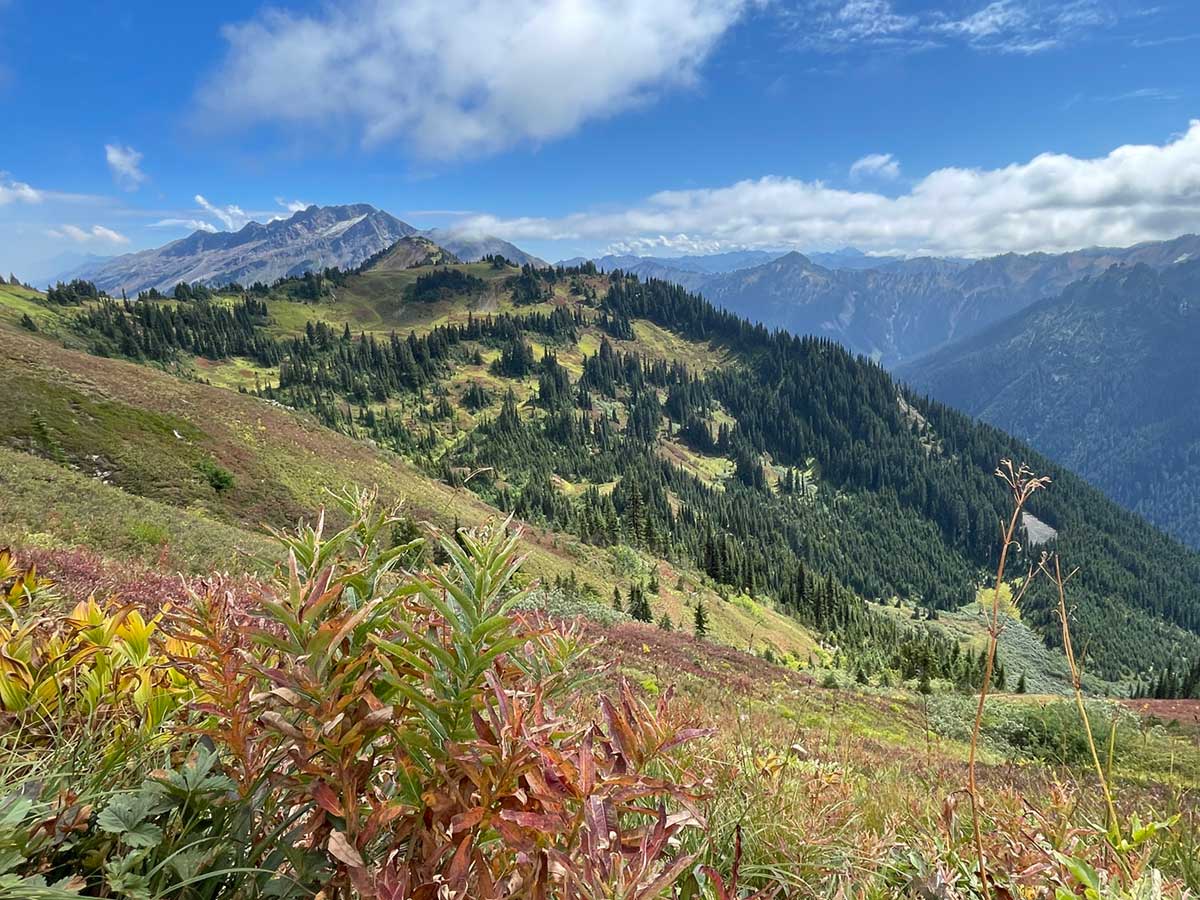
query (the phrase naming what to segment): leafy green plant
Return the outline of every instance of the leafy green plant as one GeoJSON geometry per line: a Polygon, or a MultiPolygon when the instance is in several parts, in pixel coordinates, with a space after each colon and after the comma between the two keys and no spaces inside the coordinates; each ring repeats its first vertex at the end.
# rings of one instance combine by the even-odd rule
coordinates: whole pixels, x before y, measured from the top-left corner
{"type": "Polygon", "coordinates": [[[158,730],[169,714],[188,698],[189,685],[181,673],[169,664],[167,644],[159,639],[157,618],[147,620],[138,609],[110,600],[99,602],[92,597],[65,613],[55,611],[50,583],[38,577],[35,569],[18,570],[8,554],[0,554],[0,577],[7,573],[5,589],[9,601],[0,607],[0,710],[21,722],[23,741],[32,742],[37,734],[56,736],[63,727],[104,729],[116,749],[130,729],[147,735],[158,730]]]}

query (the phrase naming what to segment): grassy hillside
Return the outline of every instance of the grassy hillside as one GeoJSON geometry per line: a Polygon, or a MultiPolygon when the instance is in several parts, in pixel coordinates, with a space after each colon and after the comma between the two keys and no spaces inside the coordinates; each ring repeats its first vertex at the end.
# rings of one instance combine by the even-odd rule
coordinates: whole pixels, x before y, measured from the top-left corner
{"type": "MultiPolygon", "coordinates": [[[[283,625],[288,601],[257,607],[256,596],[286,597],[286,588],[251,580],[173,584],[153,568],[98,560],[87,554],[25,547],[6,561],[0,589],[31,582],[36,628],[70,625],[62,610],[95,594],[97,625],[73,640],[93,640],[111,630],[115,639],[72,656],[67,671],[100,657],[118,674],[97,702],[62,689],[52,730],[29,711],[5,711],[27,727],[5,731],[0,742],[44,763],[32,773],[8,761],[4,780],[32,801],[65,789],[100,815],[75,820],[69,839],[40,843],[41,811],[21,804],[9,811],[5,826],[16,839],[6,876],[13,896],[62,898],[36,879],[51,873],[98,897],[129,883],[130,872],[154,885],[154,896],[191,898],[187,886],[211,886],[214,896],[253,898],[278,895],[262,881],[276,872],[303,897],[354,878],[356,898],[388,879],[390,841],[429,814],[455,821],[456,830],[420,824],[422,839],[466,833],[479,842],[480,862],[463,877],[482,878],[483,862],[515,856],[514,867],[529,859],[518,848],[533,837],[558,852],[560,879],[595,864],[592,846],[556,831],[554,814],[518,818],[523,832],[492,825],[488,815],[539,810],[547,803],[539,761],[570,779],[580,758],[595,759],[597,774],[577,783],[588,804],[557,801],[557,815],[581,817],[590,804],[614,803],[608,787],[660,800],[673,816],[656,818],[674,840],[656,850],[635,842],[647,864],[691,863],[662,884],[658,897],[720,897],[715,877],[792,896],[919,896],[931,870],[955,896],[979,897],[976,852],[960,786],[965,782],[973,698],[951,692],[922,698],[908,691],[814,681],[790,668],[712,642],[638,623],[589,624],[570,630],[496,617],[523,650],[497,659],[489,689],[463,682],[455,653],[434,654],[410,634],[396,658],[427,654],[439,677],[381,662],[378,641],[394,642],[390,616],[362,617],[398,595],[379,591],[369,606],[341,585],[373,579],[380,557],[329,542],[335,588],[296,628],[300,636],[281,653],[243,627],[223,628],[208,618],[215,595],[283,625]],[[226,816],[231,806],[271,830],[276,817],[300,810],[335,827],[386,807],[396,830],[356,828],[341,838],[308,829],[288,829],[265,845],[240,845],[226,816]],[[445,709],[430,702],[427,718],[386,689],[400,676],[434,697],[465,695],[478,716],[451,741],[437,740],[445,709]],[[258,778],[260,771],[292,772],[287,741],[322,736],[304,762],[307,779],[258,778]],[[504,807],[485,806],[482,825],[460,808],[459,772],[504,807]],[[275,689],[250,694],[251,715],[220,692],[231,676],[275,689]],[[338,767],[346,746],[383,750],[355,776],[338,767]],[[202,638],[185,657],[171,656],[162,628],[202,638]],[[434,771],[396,785],[395,768],[439,759],[434,771]],[[139,656],[131,651],[140,619],[124,622],[132,603],[150,619],[139,656]],[[187,856],[185,868],[168,862],[197,839],[222,853],[187,856]],[[87,728],[88,701],[121,728],[87,728]],[[504,746],[494,748],[488,721],[507,714],[504,746]],[[600,723],[590,717],[598,690],[615,699],[600,723]],[[31,562],[57,582],[47,587],[23,577],[31,562]],[[188,703],[193,680],[206,691],[203,704],[188,703]],[[328,646],[328,635],[353,614],[342,639],[328,646]],[[230,867],[222,854],[241,852],[250,864],[230,867]],[[172,675],[146,683],[141,677],[155,670],[172,675]],[[169,806],[177,787],[188,802],[169,806]],[[138,847],[128,854],[112,833],[138,847]]],[[[984,843],[992,894],[1060,898],[1089,882],[1089,872],[1111,860],[1110,884],[1135,896],[1179,897],[1200,882],[1194,859],[1200,833],[1193,793],[1200,785],[1200,748],[1195,730],[1178,723],[1196,704],[1088,705],[1091,727],[1111,729],[1106,782],[1115,793],[1124,834],[1148,818],[1163,823],[1127,845],[1095,825],[1105,815],[1100,793],[1086,775],[1087,746],[1075,710],[1057,697],[992,697],[981,736],[984,843]]],[[[461,589],[497,590],[486,551],[461,559],[461,589]]],[[[296,589],[300,599],[331,584],[316,566],[301,562],[296,589]]],[[[407,615],[444,629],[423,595],[402,595],[407,615]]],[[[301,531],[290,537],[293,553],[306,562],[317,546],[315,535],[301,531]]],[[[411,860],[445,877],[446,861],[438,855],[411,860]]],[[[617,821],[627,835],[644,814],[633,807],[617,821]]],[[[155,504],[126,499],[137,515],[156,516],[155,504]]],[[[70,475],[59,486],[86,491],[89,480],[70,475]]],[[[116,489],[101,486],[101,501],[120,504],[116,489]]],[[[456,648],[469,653],[468,629],[459,629],[456,648]]],[[[597,823],[583,819],[579,833],[593,835],[597,823]]],[[[470,896],[495,896],[485,882],[470,896]]]]}
{"type": "MultiPolygon", "coordinates": [[[[431,479],[399,457],[327,430],[309,416],[254,397],[195,382],[119,360],[103,359],[63,348],[45,338],[4,327],[0,356],[0,390],[17,400],[0,423],[0,477],[5,493],[0,505],[0,543],[89,547],[100,552],[198,573],[214,569],[261,570],[262,526],[284,528],[301,518],[312,519],[329,500],[327,491],[354,484],[377,487],[385,497],[403,501],[412,518],[448,529],[455,524],[474,526],[506,516],[468,491],[431,479]],[[229,473],[230,485],[214,487],[213,471],[229,473]]],[[[693,572],[628,548],[620,555],[526,524],[527,575],[550,581],[575,574],[606,606],[614,584],[627,591],[631,580],[630,558],[643,575],[658,567],[662,610],[678,623],[690,622],[696,600],[705,601],[712,617],[714,637],[747,648],[806,659],[815,642],[804,627],[764,606],[725,603],[693,572]]]]}

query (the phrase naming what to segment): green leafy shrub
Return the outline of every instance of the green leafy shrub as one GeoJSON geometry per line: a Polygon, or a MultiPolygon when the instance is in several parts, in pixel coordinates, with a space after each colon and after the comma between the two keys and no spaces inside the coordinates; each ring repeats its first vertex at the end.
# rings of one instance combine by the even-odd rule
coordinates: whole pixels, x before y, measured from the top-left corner
{"type": "MultiPolygon", "coordinates": [[[[1072,703],[1062,699],[1046,703],[994,700],[985,710],[981,734],[984,745],[1009,758],[1041,761],[1056,764],[1083,764],[1091,760],[1087,739],[1078,711],[1072,703]]],[[[930,728],[941,736],[962,740],[969,739],[974,719],[976,702],[973,697],[956,694],[939,694],[929,699],[930,728]]],[[[1086,706],[1094,734],[1107,735],[1115,720],[1117,732],[1113,758],[1119,759],[1138,730],[1135,717],[1118,704],[1091,700],[1086,706]]]]}
{"type": "Polygon", "coordinates": [[[142,552],[159,548],[167,544],[170,538],[170,533],[166,527],[156,523],[144,521],[137,521],[128,526],[128,538],[136,551],[142,552]]]}
{"type": "Polygon", "coordinates": [[[205,459],[197,464],[197,468],[208,484],[218,493],[222,492],[232,487],[235,481],[233,474],[219,465],[214,460],[205,459]]]}

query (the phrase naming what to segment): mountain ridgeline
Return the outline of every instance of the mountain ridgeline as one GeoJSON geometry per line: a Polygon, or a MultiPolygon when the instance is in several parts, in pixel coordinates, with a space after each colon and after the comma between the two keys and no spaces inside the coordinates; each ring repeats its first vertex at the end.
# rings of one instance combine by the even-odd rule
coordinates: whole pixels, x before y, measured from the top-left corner
{"type": "Polygon", "coordinates": [[[144,290],[170,291],[177,283],[237,283],[270,282],[282,277],[333,267],[351,268],[417,231],[414,227],[365,203],[331,207],[311,206],[287,218],[263,224],[251,221],[235,232],[197,232],[159,248],[126,254],[83,269],[76,274],[94,282],[99,288],[114,294],[124,291],[131,295],[144,290]]]}
{"type": "Polygon", "coordinates": [[[929,258],[906,259],[862,269],[825,267],[796,252],[762,265],[706,278],[692,285],[708,299],[743,316],[797,333],[828,336],[890,368],[916,359],[940,347],[972,335],[1042,299],[1058,295],[1071,283],[1104,273],[1112,264],[1145,264],[1157,269],[1200,256],[1200,236],[1188,235],[1170,241],[1149,243],[1121,249],[1095,248],[1060,254],[1007,254],[975,261],[929,258]]]}
{"type": "Polygon", "coordinates": [[[397,258],[405,254],[409,265],[461,260],[472,261],[498,255],[520,264],[545,265],[541,260],[498,238],[465,234],[437,228],[426,232],[366,203],[324,207],[310,206],[284,219],[275,219],[263,224],[252,220],[235,232],[199,231],[162,247],[84,263],[69,270],[62,279],[82,278],[92,281],[100,289],[114,295],[124,292],[130,295],[153,289],[167,294],[179,283],[206,285],[270,283],[282,278],[333,268],[352,269],[392,247],[397,258]]]}
{"type": "MultiPolygon", "coordinates": [[[[1115,681],[1200,656],[1200,558],[1004,432],[901,388],[882,368],[822,337],[799,337],[747,321],[674,284],[581,267],[518,270],[495,258],[488,263],[394,270],[369,266],[298,303],[285,281],[266,294],[215,301],[90,303],[70,327],[95,352],[175,365],[199,357],[211,364],[245,357],[256,365],[254,394],[311,412],[328,427],[387,447],[417,462],[426,471],[527,520],[604,547],[627,543],[694,568],[728,592],[773,599],[863,671],[925,671],[967,682],[978,678],[977,662],[923,621],[972,600],[997,558],[998,527],[1009,499],[993,471],[1003,456],[1026,462],[1055,482],[1030,505],[1035,517],[1055,530],[1054,546],[1082,570],[1071,586],[1079,644],[1087,647],[1090,670],[1115,681]],[[865,601],[890,604],[897,598],[916,604],[915,622],[906,622],[865,601]]],[[[1053,647],[1059,637],[1050,593],[1043,583],[1028,594],[1022,616],[1053,647]]]]}
{"type": "Polygon", "coordinates": [[[1033,305],[1012,318],[900,370],[900,376],[915,387],[1025,439],[1106,492],[1111,497],[1192,546],[1200,548],[1200,380],[1195,367],[1200,340],[1200,258],[1157,270],[1145,264],[1115,266],[1101,275],[1071,285],[1062,295],[1033,305]]]}

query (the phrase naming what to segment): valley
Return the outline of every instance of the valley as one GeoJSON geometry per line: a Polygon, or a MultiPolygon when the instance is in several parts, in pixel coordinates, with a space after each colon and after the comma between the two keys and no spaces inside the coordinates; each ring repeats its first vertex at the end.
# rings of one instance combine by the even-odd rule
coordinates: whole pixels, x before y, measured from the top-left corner
{"type": "Polygon", "coordinates": [[[1200,286],[1200,266],[1192,259],[1157,270],[1147,265],[1119,266],[1071,286],[1058,297],[1042,301],[966,341],[956,343],[897,371],[900,378],[940,399],[1027,440],[1090,481],[1115,500],[1192,547],[1199,544],[1196,463],[1200,437],[1197,427],[1200,391],[1191,356],[1200,332],[1195,300],[1200,286]]]}

